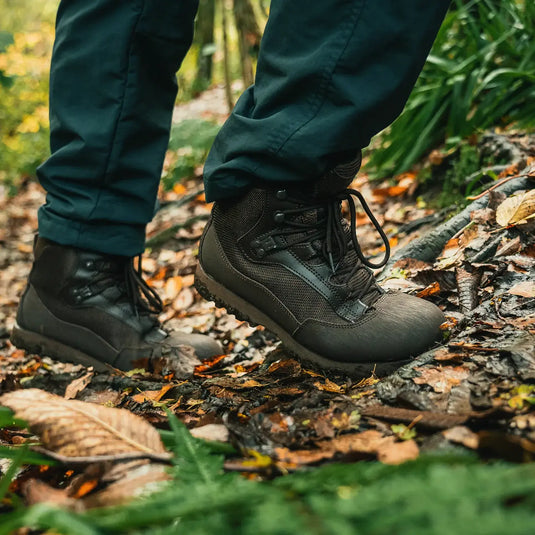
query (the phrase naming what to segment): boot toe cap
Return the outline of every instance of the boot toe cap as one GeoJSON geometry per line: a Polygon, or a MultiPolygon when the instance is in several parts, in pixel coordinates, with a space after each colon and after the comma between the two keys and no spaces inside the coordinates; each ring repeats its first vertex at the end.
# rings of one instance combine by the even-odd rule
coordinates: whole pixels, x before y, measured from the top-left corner
{"type": "Polygon", "coordinates": [[[387,293],[381,297],[369,311],[355,323],[334,325],[318,320],[307,320],[295,335],[296,340],[312,351],[329,359],[341,362],[386,362],[402,360],[414,357],[428,349],[441,338],[440,326],[445,320],[442,311],[432,303],[409,295],[398,293],[387,293]]]}

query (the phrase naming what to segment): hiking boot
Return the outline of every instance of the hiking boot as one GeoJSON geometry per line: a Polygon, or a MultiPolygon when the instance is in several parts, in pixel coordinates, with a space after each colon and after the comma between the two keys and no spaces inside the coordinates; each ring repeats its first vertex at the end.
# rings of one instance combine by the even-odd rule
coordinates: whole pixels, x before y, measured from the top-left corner
{"type": "Polygon", "coordinates": [[[382,374],[391,372],[431,346],[440,336],[439,326],[445,320],[442,311],[432,303],[399,292],[385,292],[377,284],[370,268],[384,266],[389,256],[388,240],[358,191],[345,189],[350,180],[338,174],[311,186],[253,189],[240,199],[215,202],[209,222],[201,239],[195,285],[202,296],[234,314],[239,319],[263,325],[277,335],[291,354],[325,369],[339,370],[354,375],[365,375],[374,370],[382,374]],[[383,239],[387,251],[382,262],[374,264],[364,257],[356,237],[356,211],[353,196],[358,198],[383,239]],[[341,214],[341,201],[348,201],[351,218],[349,225],[341,214]]]}
{"type": "Polygon", "coordinates": [[[179,356],[184,346],[192,346],[198,358],[206,358],[223,353],[220,345],[209,337],[197,334],[168,333],[161,328],[157,318],[162,309],[162,302],[154,290],[150,288],[142,278],[140,260],[136,271],[133,258],[100,254],[57,244],[43,238],[36,238],[34,246],[34,262],[25,291],[21,299],[11,339],[15,346],[36,353],[46,355],[58,360],[77,363],[104,371],[107,364],[122,370],[134,369],[136,360],[165,356],[179,356]]]}

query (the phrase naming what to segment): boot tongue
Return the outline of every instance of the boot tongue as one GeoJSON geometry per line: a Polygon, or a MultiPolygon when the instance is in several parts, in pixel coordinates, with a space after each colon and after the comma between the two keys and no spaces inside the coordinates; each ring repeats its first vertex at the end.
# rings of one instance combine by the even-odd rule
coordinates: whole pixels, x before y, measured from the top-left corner
{"type": "Polygon", "coordinates": [[[320,199],[335,195],[347,189],[355,177],[361,165],[362,157],[361,151],[359,151],[356,157],[349,161],[337,165],[326,173],[318,180],[314,182],[312,189],[312,194],[315,198],[320,199]]]}
{"type": "Polygon", "coordinates": [[[346,237],[349,243],[348,250],[338,266],[336,273],[332,276],[331,281],[335,284],[345,285],[351,291],[358,295],[360,300],[368,306],[372,305],[382,294],[382,292],[375,281],[364,295],[360,295],[361,289],[366,286],[368,282],[373,275],[368,268],[363,265],[357,254],[351,244],[349,234],[349,229],[346,229],[346,237]]]}

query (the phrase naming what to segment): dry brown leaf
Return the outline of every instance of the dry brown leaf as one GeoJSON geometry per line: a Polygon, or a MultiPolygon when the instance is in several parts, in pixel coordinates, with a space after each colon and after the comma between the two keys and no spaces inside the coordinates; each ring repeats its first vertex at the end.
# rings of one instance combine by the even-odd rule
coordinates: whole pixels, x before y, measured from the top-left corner
{"type": "Polygon", "coordinates": [[[419,292],[417,293],[417,297],[418,297],[422,298],[431,296],[441,292],[440,284],[436,281],[435,281],[419,292]]]}
{"type": "Polygon", "coordinates": [[[344,388],[338,385],[332,381],[327,378],[325,378],[325,380],[323,384],[322,383],[318,381],[314,382],[314,386],[318,389],[324,391],[335,393],[340,393],[344,392],[344,388]]]}
{"type": "Polygon", "coordinates": [[[346,454],[355,452],[360,453],[375,453],[382,444],[392,442],[396,439],[392,436],[386,437],[380,432],[375,430],[367,430],[359,433],[346,434],[329,441],[324,441],[317,444],[323,449],[335,453],[337,452],[346,454]]]}
{"type": "Polygon", "coordinates": [[[479,438],[477,434],[471,431],[468,427],[464,426],[457,426],[450,429],[446,430],[442,432],[443,436],[448,440],[452,442],[461,444],[471,449],[477,449],[479,445],[479,438]]]}
{"type": "Polygon", "coordinates": [[[176,385],[169,383],[171,384],[165,384],[160,390],[152,391],[145,391],[137,394],[131,397],[135,401],[138,403],[142,403],[146,401],[154,401],[158,402],[164,397],[167,392],[176,385]]]}
{"type": "Polygon", "coordinates": [[[91,391],[87,393],[84,397],[84,401],[97,404],[109,406],[111,407],[116,406],[120,403],[122,399],[126,392],[111,390],[100,390],[98,391],[91,391]]]}
{"type": "Polygon", "coordinates": [[[251,379],[242,383],[238,383],[233,387],[236,388],[240,388],[238,389],[247,388],[253,388],[262,387],[266,385],[255,380],[251,379]]]}
{"type": "Polygon", "coordinates": [[[504,227],[510,225],[522,223],[527,219],[535,216],[535,190],[529,190],[529,191],[515,195],[509,197],[499,205],[496,211],[496,220],[498,224],[504,227]]]}
{"type": "Polygon", "coordinates": [[[293,359],[280,359],[272,363],[271,363],[267,371],[268,373],[288,377],[294,377],[300,375],[302,370],[301,364],[297,361],[293,359]]]}
{"type": "Polygon", "coordinates": [[[64,398],[68,400],[71,399],[75,399],[79,393],[85,389],[91,382],[91,381],[95,373],[91,371],[80,377],[74,380],[67,386],[65,391],[64,398]]]}
{"type": "Polygon", "coordinates": [[[433,359],[439,362],[444,362],[459,361],[464,359],[468,357],[469,355],[463,353],[455,352],[450,351],[448,348],[441,348],[435,352],[433,359]]]}
{"type": "Polygon", "coordinates": [[[430,368],[413,368],[421,373],[419,377],[414,377],[413,380],[416,384],[426,384],[431,386],[436,393],[446,393],[451,391],[452,387],[460,384],[462,380],[466,379],[470,372],[465,368],[461,366],[456,367],[430,368]]]}
{"type": "Polygon", "coordinates": [[[415,441],[411,439],[401,442],[385,442],[384,444],[380,445],[377,451],[377,459],[384,464],[396,465],[407,461],[416,459],[419,455],[419,449],[415,441]]]}
{"type": "Polygon", "coordinates": [[[160,485],[169,480],[171,477],[166,469],[165,465],[154,463],[147,463],[130,470],[122,477],[102,490],[91,494],[81,500],[86,508],[105,507],[120,505],[135,497],[138,497],[149,491],[153,492],[155,485],[160,485]]]}
{"type": "Polygon", "coordinates": [[[176,312],[181,312],[189,308],[193,304],[195,299],[193,290],[190,288],[183,288],[181,292],[178,295],[173,301],[172,306],[173,310],[178,311],[176,312]]]}
{"type": "Polygon", "coordinates": [[[516,428],[522,430],[526,430],[526,429],[530,430],[535,429],[535,412],[524,414],[515,416],[510,423],[510,427],[516,428]]]}
{"type": "Polygon", "coordinates": [[[517,235],[514,239],[510,239],[504,240],[500,246],[497,250],[495,254],[496,257],[502,256],[506,256],[516,254],[521,251],[522,245],[521,238],[517,235]]]}
{"type": "Polygon", "coordinates": [[[191,429],[190,430],[192,436],[209,441],[213,441],[228,442],[229,438],[229,432],[226,426],[221,424],[208,424],[203,426],[191,429]]]}
{"type": "Polygon", "coordinates": [[[409,185],[405,184],[403,185],[396,185],[388,187],[376,188],[372,190],[373,196],[384,197],[393,197],[402,195],[409,189],[409,185]]]}
{"type": "Polygon", "coordinates": [[[31,478],[24,482],[21,489],[27,505],[34,505],[40,503],[45,503],[62,507],[79,512],[81,512],[84,508],[82,503],[71,497],[67,489],[57,489],[40,480],[31,478]]]}
{"type": "Polygon", "coordinates": [[[130,453],[151,454],[162,454],[166,452],[157,430],[140,417],[133,414],[126,410],[106,407],[90,403],[65,399],[38,389],[26,389],[8,393],[0,396],[0,404],[8,407],[15,412],[16,417],[25,420],[29,425],[31,430],[40,437],[44,447],[49,450],[65,457],[87,457],[130,453]]]}
{"type": "Polygon", "coordinates": [[[507,293],[524,297],[531,298],[535,298],[535,282],[529,281],[524,281],[513,286],[507,293]]]}
{"type": "Polygon", "coordinates": [[[416,443],[412,440],[397,442],[394,436],[384,436],[377,430],[368,430],[364,432],[344,435],[330,440],[325,440],[318,443],[319,450],[297,450],[293,451],[286,448],[276,448],[275,451],[280,461],[297,465],[314,463],[322,460],[331,458],[336,454],[375,454],[382,463],[395,464],[416,458],[419,453],[416,443]]]}
{"type": "Polygon", "coordinates": [[[166,302],[172,301],[177,298],[178,295],[182,289],[183,285],[182,278],[179,276],[175,276],[167,279],[165,283],[164,290],[164,298],[166,302]]]}

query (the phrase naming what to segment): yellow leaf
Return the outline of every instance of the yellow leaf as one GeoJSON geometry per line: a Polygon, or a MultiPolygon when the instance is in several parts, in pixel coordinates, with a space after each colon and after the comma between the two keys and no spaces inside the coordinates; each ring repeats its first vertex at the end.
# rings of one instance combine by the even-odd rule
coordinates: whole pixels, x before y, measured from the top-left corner
{"type": "Polygon", "coordinates": [[[502,202],[498,207],[496,211],[496,220],[499,225],[506,226],[520,223],[527,219],[534,216],[535,212],[535,190],[531,190],[526,192],[509,197],[502,202]]]}

